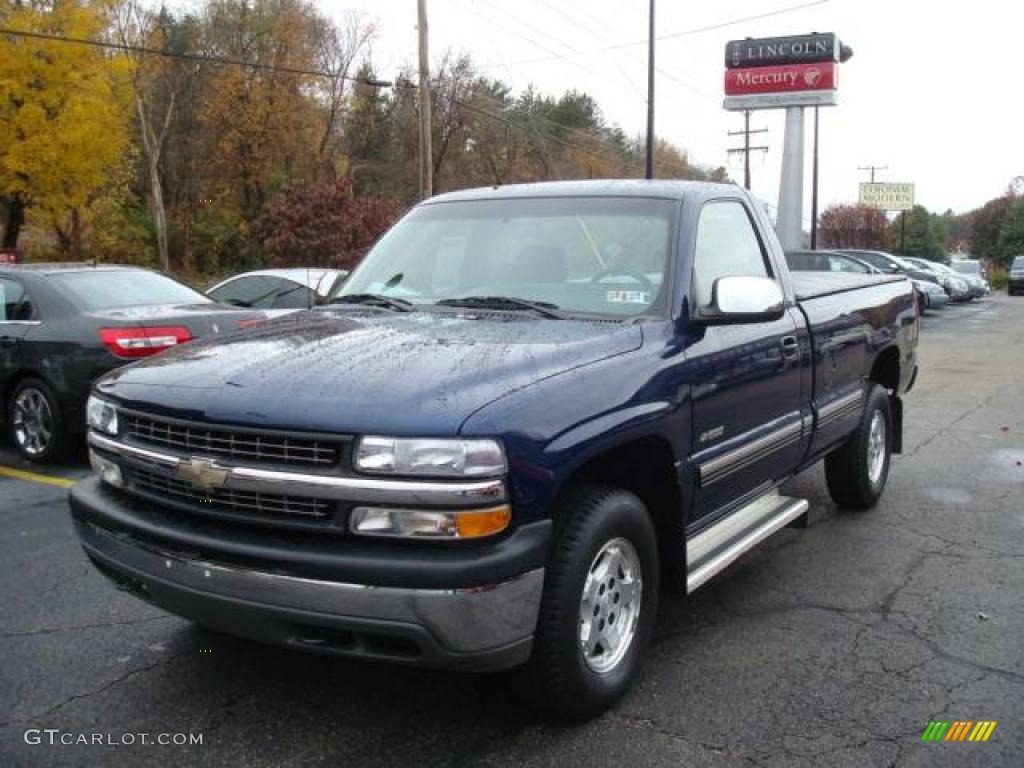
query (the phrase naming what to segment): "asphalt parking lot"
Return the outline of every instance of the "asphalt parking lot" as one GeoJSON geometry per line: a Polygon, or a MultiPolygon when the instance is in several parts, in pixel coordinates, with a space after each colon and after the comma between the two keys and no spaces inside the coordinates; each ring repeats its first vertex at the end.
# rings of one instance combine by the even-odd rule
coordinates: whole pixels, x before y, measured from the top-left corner
{"type": "Polygon", "coordinates": [[[829,501],[820,469],[795,479],[788,493],[812,499],[810,527],[783,531],[689,599],[664,597],[656,638],[638,686],[616,710],[582,727],[547,723],[525,711],[511,698],[507,677],[458,675],[344,661],[265,647],[202,630],[117,592],[88,564],[73,537],[60,480],[84,476],[81,466],[28,468],[0,447],[0,631],[0,765],[495,766],[637,765],[892,766],[1021,766],[1024,743],[1024,300],[1000,296],[926,316],[920,349],[921,375],[907,400],[905,453],[895,459],[883,502],[871,513],[843,513],[829,501]],[[119,742],[125,734],[202,734],[202,745],[142,745],[50,745],[32,729],[57,729],[66,734],[101,734],[119,742]],[[930,720],[998,721],[987,743],[921,743],[921,735],[930,720]],[[39,472],[58,485],[10,476],[9,468],[39,472]]]}

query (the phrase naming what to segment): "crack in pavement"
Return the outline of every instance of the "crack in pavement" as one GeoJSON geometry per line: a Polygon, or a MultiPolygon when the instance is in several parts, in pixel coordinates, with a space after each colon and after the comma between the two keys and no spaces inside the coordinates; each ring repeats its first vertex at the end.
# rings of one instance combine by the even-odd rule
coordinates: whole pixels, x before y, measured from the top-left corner
{"type": "Polygon", "coordinates": [[[631,729],[654,733],[676,740],[731,759],[740,759],[753,765],[757,764],[755,759],[744,752],[735,751],[726,746],[701,741],[664,727],[658,726],[654,720],[650,718],[639,717],[613,711],[609,713],[608,718],[612,721],[631,729]]]}
{"type": "Polygon", "coordinates": [[[144,624],[153,622],[170,620],[177,618],[168,614],[144,619],[106,622],[60,627],[44,628],[32,630],[8,632],[0,633],[0,640],[12,638],[25,637],[54,634],[71,631],[144,624]]]}
{"type": "Polygon", "coordinates": [[[131,679],[154,669],[171,663],[192,653],[192,651],[187,651],[172,655],[163,659],[159,659],[149,664],[135,668],[94,690],[69,696],[50,708],[27,716],[0,722],[0,728],[32,722],[48,716],[62,709],[73,702],[100,695],[131,679]]]}

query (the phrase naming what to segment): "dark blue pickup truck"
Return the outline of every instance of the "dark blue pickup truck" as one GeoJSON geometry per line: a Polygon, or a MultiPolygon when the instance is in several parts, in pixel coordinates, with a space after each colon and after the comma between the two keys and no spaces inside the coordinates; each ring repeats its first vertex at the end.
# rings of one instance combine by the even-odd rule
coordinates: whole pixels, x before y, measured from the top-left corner
{"type": "Polygon", "coordinates": [[[73,520],[88,558],[124,590],[201,624],[258,640],[341,655],[478,670],[527,666],[518,678],[550,712],[587,718],[616,702],[637,672],[651,634],[660,590],[693,591],[775,530],[805,520],[808,502],[779,495],[779,484],[823,458],[832,499],[844,507],[869,508],[880,497],[903,430],[901,397],[914,383],[919,322],[911,283],[901,276],[791,274],[762,207],[738,187],[697,182],[554,182],[441,195],[413,209],[381,240],[327,306],[205,343],[193,343],[112,373],[98,383],[88,406],[90,456],[97,475],[71,490],[73,520]]]}

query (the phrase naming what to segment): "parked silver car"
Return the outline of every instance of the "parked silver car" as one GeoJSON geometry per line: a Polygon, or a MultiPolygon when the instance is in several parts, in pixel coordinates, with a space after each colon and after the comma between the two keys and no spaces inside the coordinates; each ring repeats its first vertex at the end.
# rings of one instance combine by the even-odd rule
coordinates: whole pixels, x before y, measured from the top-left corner
{"type": "Polygon", "coordinates": [[[990,287],[986,278],[986,274],[981,262],[973,259],[960,259],[951,261],[950,268],[968,282],[971,288],[972,296],[977,297],[981,297],[990,294],[990,287]]]}
{"type": "Polygon", "coordinates": [[[205,293],[218,302],[243,307],[261,309],[269,316],[279,316],[324,303],[329,295],[343,283],[349,272],[343,270],[319,268],[263,269],[237,275],[215,285],[205,293]]]}
{"type": "Polygon", "coordinates": [[[944,289],[951,301],[965,301],[975,297],[970,285],[964,276],[954,272],[948,267],[940,263],[916,257],[901,257],[901,261],[917,269],[934,275],[944,289]]]}

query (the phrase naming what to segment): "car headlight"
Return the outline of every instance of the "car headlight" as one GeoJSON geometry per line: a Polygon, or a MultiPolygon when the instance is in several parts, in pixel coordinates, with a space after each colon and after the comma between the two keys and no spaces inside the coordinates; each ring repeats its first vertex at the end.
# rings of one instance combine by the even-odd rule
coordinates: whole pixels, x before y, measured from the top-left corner
{"type": "Polygon", "coordinates": [[[439,477],[484,477],[504,474],[508,470],[503,448],[498,441],[490,439],[462,439],[396,438],[377,436],[366,436],[360,440],[355,453],[355,466],[358,471],[374,474],[401,475],[439,477]]]}
{"type": "Polygon", "coordinates": [[[117,411],[113,404],[94,396],[90,395],[87,401],[86,411],[87,415],[87,425],[91,428],[108,435],[114,436],[118,435],[118,420],[117,411]]]}

